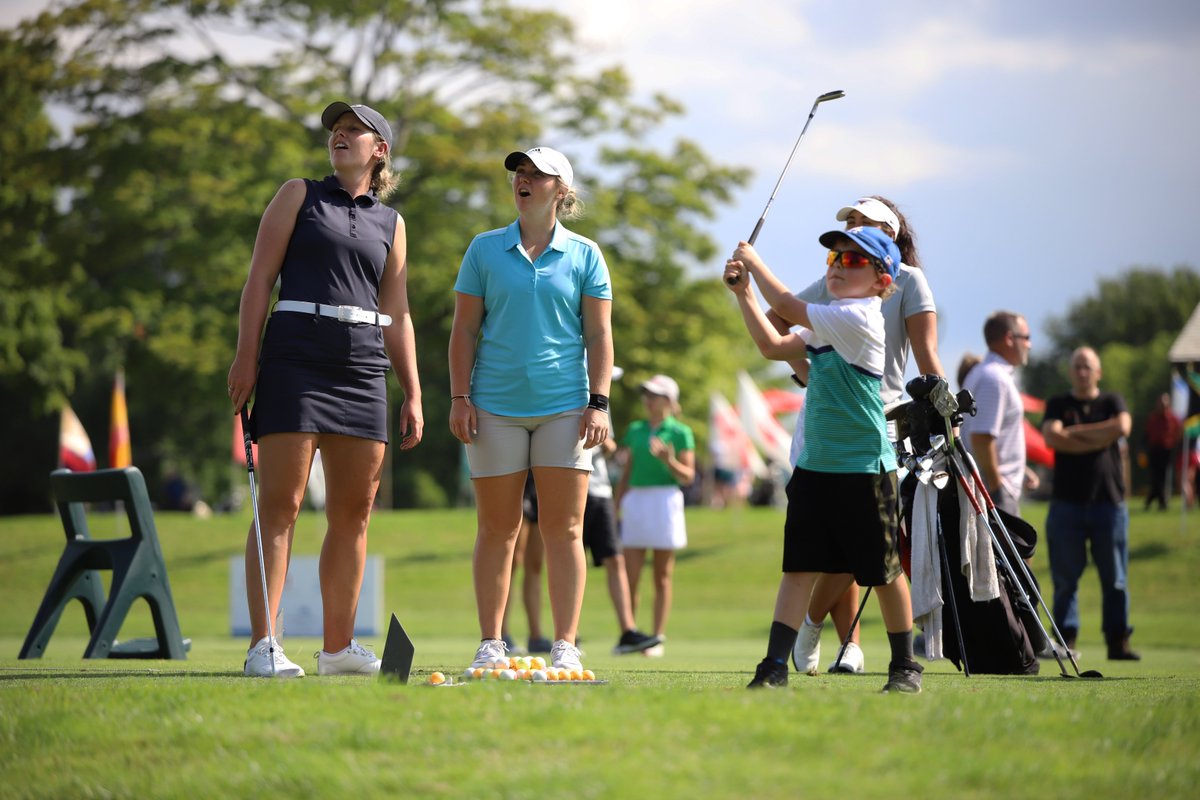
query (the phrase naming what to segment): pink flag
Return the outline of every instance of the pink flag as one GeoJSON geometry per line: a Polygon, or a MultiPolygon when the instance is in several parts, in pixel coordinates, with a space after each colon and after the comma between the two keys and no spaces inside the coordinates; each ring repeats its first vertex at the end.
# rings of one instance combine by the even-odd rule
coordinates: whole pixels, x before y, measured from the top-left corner
{"type": "Polygon", "coordinates": [[[709,448],[715,467],[733,473],[752,473],[757,476],[765,477],[767,473],[765,465],[746,433],[736,412],[723,395],[714,391],[710,396],[710,437],[709,448]]]}
{"type": "Polygon", "coordinates": [[[737,401],[739,414],[746,433],[770,461],[786,466],[790,464],[791,436],[772,414],[761,392],[750,376],[743,371],[738,373],[738,390],[737,401]]]}

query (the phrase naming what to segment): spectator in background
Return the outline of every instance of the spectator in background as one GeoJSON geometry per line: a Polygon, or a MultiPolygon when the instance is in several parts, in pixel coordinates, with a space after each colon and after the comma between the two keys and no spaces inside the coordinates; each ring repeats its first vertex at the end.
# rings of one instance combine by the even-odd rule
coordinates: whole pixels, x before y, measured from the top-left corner
{"type": "Polygon", "coordinates": [[[1126,476],[1121,446],[1131,429],[1131,418],[1120,393],[1100,391],[1098,385],[1102,375],[1099,357],[1093,349],[1081,346],[1072,355],[1070,363],[1071,392],[1048,399],[1042,428],[1047,442],[1056,451],[1052,498],[1046,524],[1049,559],[1054,588],[1053,616],[1070,649],[1074,650],[1080,623],[1077,598],[1078,582],[1086,566],[1088,543],[1100,578],[1102,594],[1102,626],[1110,660],[1137,660],[1141,657],[1130,648],[1129,601],[1127,585],[1128,557],[1128,512],[1126,504],[1126,476]]]}
{"type": "Polygon", "coordinates": [[[527,477],[522,500],[522,521],[513,556],[509,599],[505,607],[502,625],[502,639],[509,653],[551,654],[552,644],[543,634],[541,626],[542,575],[544,562],[544,548],[538,523],[538,510],[536,490],[531,470],[527,477]],[[516,644],[509,630],[509,615],[518,587],[525,610],[528,627],[527,647],[523,649],[516,644]],[[517,577],[518,569],[524,570],[521,579],[517,577]]]}
{"type": "Polygon", "coordinates": [[[1150,475],[1150,486],[1145,503],[1145,510],[1149,510],[1154,501],[1158,501],[1161,510],[1166,510],[1168,506],[1168,480],[1170,460],[1174,451],[1179,446],[1182,430],[1182,424],[1172,411],[1169,393],[1162,393],[1156,408],[1148,417],[1145,430],[1146,434],[1150,475]]]}
{"type": "Polygon", "coordinates": [[[1031,346],[1030,329],[1024,317],[1013,312],[996,311],[985,321],[984,336],[989,351],[980,363],[969,371],[962,384],[974,396],[978,409],[976,416],[967,416],[962,423],[962,438],[976,461],[987,489],[997,507],[1018,517],[1022,488],[1037,489],[1036,474],[1026,470],[1026,453],[1023,403],[1014,375],[1015,369],[1027,363],[1031,346]]]}
{"type": "Polygon", "coordinates": [[[687,545],[682,487],[691,484],[695,477],[694,435],[691,428],[676,418],[679,411],[679,386],[671,377],[659,374],[644,382],[640,387],[648,418],[631,424],[622,441],[629,457],[616,493],[632,611],[636,615],[639,593],[638,586],[647,551],[652,551],[655,598],[653,636],[660,641],[647,654],[660,654],[672,602],[674,553],[687,545]]]}
{"type": "MultiPolygon", "coordinates": [[[[613,488],[606,458],[617,451],[616,440],[610,436],[605,442],[592,450],[593,470],[589,478],[583,522],[583,541],[585,548],[591,552],[594,566],[604,566],[609,594],[621,633],[612,654],[620,655],[649,651],[662,643],[658,637],[640,631],[636,626],[626,564],[618,530],[613,488]]],[[[615,381],[624,373],[620,367],[614,366],[612,376],[615,381]]]]}
{"type": "Polygon", "coordinates": [[[961,359],[958,367],[956,376],[958,385],[960,389],[964,387],[967,377],[973,368],[982,362],[983,358],[972,353],[965,353],[961,359]]]}

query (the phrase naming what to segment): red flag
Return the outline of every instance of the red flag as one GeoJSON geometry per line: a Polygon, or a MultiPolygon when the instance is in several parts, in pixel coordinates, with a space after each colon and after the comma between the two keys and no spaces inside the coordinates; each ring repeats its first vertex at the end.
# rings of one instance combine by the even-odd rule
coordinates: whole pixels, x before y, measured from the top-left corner
{"type": "Polygon", "coordinates": [[[1047,467],[1054,467],[1055,452],[1046,444],[1041,432],[1028,420],[1023,420],[1026,443],[1026,460],[1047,467]]]}
{"type": "Polygon", "coordinates": [[[761,391],[762,396],[773,416],[800,412],[803,406],[805,395],[791,390],[773,388],[769,388],[761,391]]]}
{"type": "Polygon", "coordinates": [[[112,393],[109,435],[109,468],[123,468],[132,466],[130,435],[123,369],[118,369],[114,382],[112,393]]]}
{"type": "MultiPolygon", "coordinates": [[[[242,466],[247,466],[244,437],[240,414],[233,416],[233,436],[231,446],[232,457],[234,462],[242,466]]],[[[258,458],[258,448],[257,444],[252,444],[252,454],[257,466],[258,458]]]]}
{"type": "Polygon", "coordinates": [[[96,467],[96,461],[90,440],[80,421],[68,404],[63,406],[60,419],[59,466],[79,472],[94,471],[96,467]]]}

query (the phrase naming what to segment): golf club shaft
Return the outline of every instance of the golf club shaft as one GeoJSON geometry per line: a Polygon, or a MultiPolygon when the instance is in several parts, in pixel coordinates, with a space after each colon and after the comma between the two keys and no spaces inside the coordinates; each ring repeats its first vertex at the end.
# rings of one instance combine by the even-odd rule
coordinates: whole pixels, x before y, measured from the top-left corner
{"type": "Polygon", "coordinates": [[[261,582],[262,597],[267,625],[272,674],[276,671],[274,652],[275,641],[266,574],[256,486],[252,441],[249,425],[249,417],[247,407],[243,406],[240,412],[249,481],[258,559],[261,582]]]}
{"type": "Polygon", "coordinates": [[[845,637],[840,647],[839,652],[831,669],[836,670],[842,660],[849,643],[853,637],[853,633],[858,624],[868,599],[870,597],[872,586],[867,586],[856,613],[845,637]]]}
{"type": "MultiPolygon", "coordinates": [[[[972,480],[979,493],[983,495],[988,510],[992,512],[1000,525],[1016,558],[1021,564],[1025,579],[1033,589],[1042,608],[1046,613],[1059,643],[1067,653],[1077,676],[1082,677],[1078,667],[1041,594],[1037,592],[1031,577],[1019,557],[1010,535],[995,511],[995,506],[983,483],[977,467],[969,453],[962,452],[962,458],[957,450],[950,454],[954,470],[960,477],[960,481],[989,534],[994,544],[994,548],[1026,607],[1031,611],[1046,638],[1051,639],[1029,597],[1024,585],[1018,577],[1000,541],[988,519],[988,514],[983,512],[972,488],[968,486],[962,474],[964,461],[970,467],[972,480]]],[[[1064,677],[1070,677],[1056,648],[1052,642],[1051,650],[1064,677]]]]}
{"type": "MultiPolygon", "coordinates": [[[[774,199],[783,181],[801,141],[811,122],[819,105],[824,102],[844,97],[844,91],[836,90],[819,95],[815,100],[804,125],[795,143],[763,211],[754,228],[748,240],[749,244],[754,245],[761,230],[774,199]]],[[[729,278],[726,282],[732,286],[737,284],[738,278],[729,278]]]]}
{"type": "MultiPolygon", "coordinates": [[[[1066,652],[1067,656],[1076,672],[1080,674],[1078,665],[1072,653],[1051,612],[1037,588],[1026,565],[1018,558],[1024,579],[1029,584],[1041,607],[1045,612],[1058,641],[1066,652]]],[[[964,453],[966,462],[971,471],[972,477],[984,498],[987,508],[1015,552],[1011,536],[999,515],[998,510],[984,485],[976,464],[970,453],[964,453]]]]}
{"type": "Polygon", "coordinates": [[[940,516],[935,511],[937,545],[939,551],[943,574],[945,580],[946,594],[954,626],[959,652],[964,677],[971,677],[959,613],[957,607],[957,600],[955,594],[955,589],[940,516]]]}

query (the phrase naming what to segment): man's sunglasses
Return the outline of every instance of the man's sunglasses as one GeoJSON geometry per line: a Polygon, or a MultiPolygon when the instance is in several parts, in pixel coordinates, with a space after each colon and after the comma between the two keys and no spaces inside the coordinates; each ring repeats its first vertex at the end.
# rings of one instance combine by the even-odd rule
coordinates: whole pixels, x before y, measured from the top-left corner
{"type": "Polygon", "coordinates": [[[831,267],[839,262],[843,269],[858,269],[876,266],[876,260],[863,254],[853,251],[836,251],[830,250],[827,256],[827,266],[831,267]]]}

